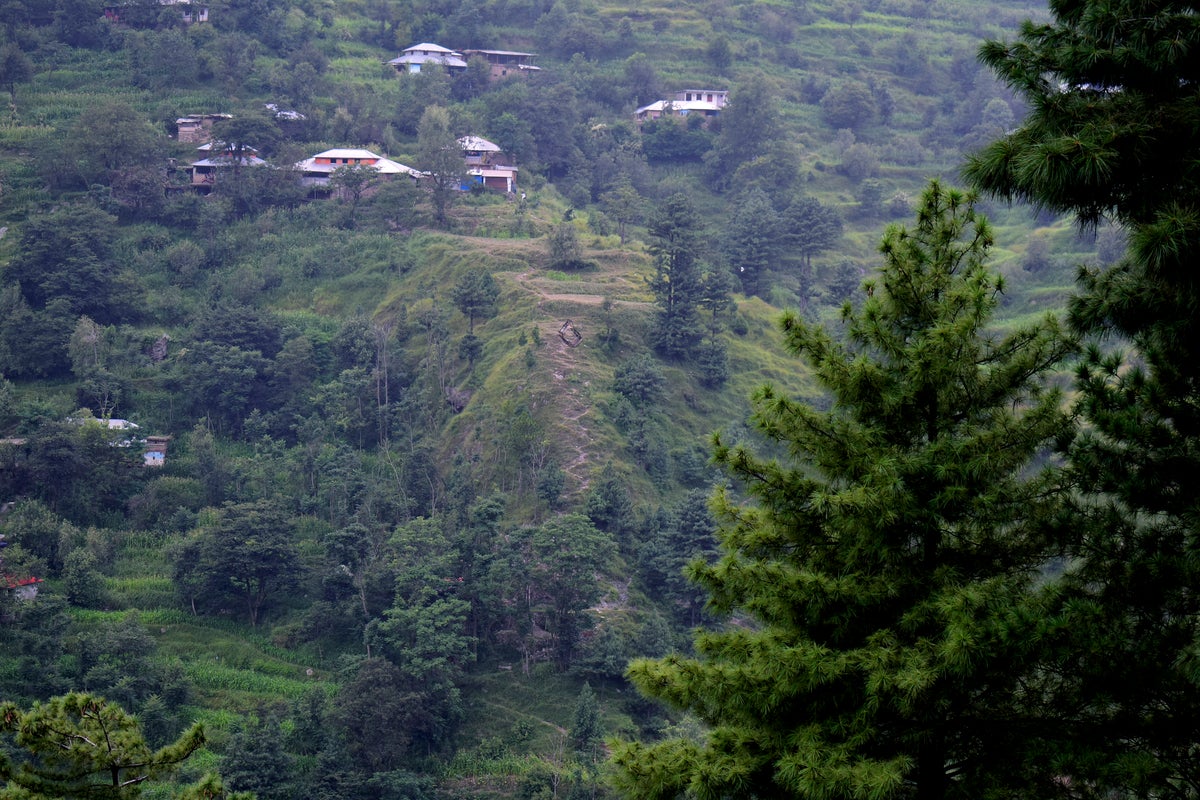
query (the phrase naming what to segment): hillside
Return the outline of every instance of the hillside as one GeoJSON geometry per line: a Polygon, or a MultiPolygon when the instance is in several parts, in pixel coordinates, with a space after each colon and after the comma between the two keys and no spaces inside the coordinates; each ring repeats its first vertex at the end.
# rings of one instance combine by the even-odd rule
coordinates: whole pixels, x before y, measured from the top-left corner
{"type": "MultiPolygon", "coordinates": [[[[628,658],[689,648],[687,630],[709,620],[682,567],[716,548],[705,495],[728,479],[707,464],[712,431],[752,442],[751,397],[762,384],[822,404],[803,369],[782,351],[775,321],[785,307],[831,325],[873,268],[883,227],[904,220],[928,177],[953,177],[964,152],[1007,129],[1024,111],[973,59],[983,38],[1005,36],[1042,8],[1028,1],[902,0],[610,4],[513,0],[214,3],[207,22],[184,24],[179,6],[139,0],[118,6],[32,1],[0,9],[0,77],[12,100],[0,138],[0,526],[7,539],[4,571],[46,578],[35,602],[0,604],[0,696],[28,704],[75,688],[107,696],[137,714],[152,743],[163,744],[194,720],[206,723],[210,745],[186,764],[176,784],[218,768],[233,786],[270,798],[528,797],[601,792],[602,736],[695,726],[635,697],[621,676],[628,658]],[[435,178],[392,180],[347,170],[318,191],[294,167],[322,150],[361,148],[431,174],[439,119],[442,137],[485,136],[515,160],[517,192],[450,191],[442,220],[435,178]],[[460,72],[399,73],[384,63],[421,41],[452,48],[536,52],[537,73],[489,83],[477,60],[460,72]],[[179,117],[218,114],[216,141],[253,148],[266,165],[219,169],[211,186],[195,189],[196,145],[176,139],[179,117]],[[730,93],[721,114],[634,122],[636,109],[693,89],[730,93]],[[142,467],[144,436],[170,436],[163,467],[142,467]],[[81,421],[90,417],[132,421],[136,435],[81,421]],[[673,318],[664,298],[684,284],[689,291],[673,318]],[[581,731],[593,690],[599,719],[581,731]]],[[[1004,324],[1062,307],[1080,260],[1113,261],[1124,245],[1113,230],[1082,240],[1065,220],[986,203],[999,235],[993,265],[1006,276],[1004,324]]]]}

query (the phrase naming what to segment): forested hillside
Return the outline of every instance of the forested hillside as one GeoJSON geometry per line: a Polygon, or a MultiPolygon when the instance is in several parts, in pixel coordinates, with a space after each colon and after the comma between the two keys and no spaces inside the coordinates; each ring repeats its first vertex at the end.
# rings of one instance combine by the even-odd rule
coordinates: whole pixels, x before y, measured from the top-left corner
{"type": "MultiPolygon", "coordinates": [[[[694,736],[698,722],[640,697],[623,678],[629,658],[690,650],[688,630],[709,621],[704,592],[682,575],[687,562],[716,556],[713,487],[743,492],[745,478],[711,465],[710,435],[780,453],[748,421],[751,394],[762,385],[822,408],[829,394],[783,346],[776,322],[783,309],[836,332],[842,303],[860,304],[886,224],[908,219],[929,177],[956,180],[966,154],[1015,127],[1028,109],[976,61],[983,40],[1013,36],[1021,19],[1046,15],[1032,0],[907,0],[669,3],[496,0],[261,1],[202,4],[25,0],[0,7],[0,83],[11,99],[0,135],[0,527],[6,540],[0,598],[0,699],[24,708],[74,690],[106,698],[133,715],[151,748],[167,746],[200,721],[208,741],[143,792],[161,798],[218,771],[226,788],[271,798],[593,797],[612,793],[603,779],[604,737],[694,736]],[[496,77],[480,55],[455,69],[398,70],[388,62],[419,42],[464,50],[535,53],[537,70],[496,77]],[[493,141],[517,169],[511,193],[472,183],[459,137],[493,141]],[[319,153],[366,150],[424,174],[420,178],[344,163],[319,184],[299,165],[319,153]],[[720,112],[635,120],[636,110],[687,92],[729,94],[720,112]],[[179,120],[209,115],[208,151],[181,137],[179,120]]],[[[1010,329],[1066,303],[1077,263],[1113,264],[1126,248],[1115,227],[1078,233],[1067,216],[981,201],[995,228],[989,265],[1005,278],[996,329],[1010,329]]]]}

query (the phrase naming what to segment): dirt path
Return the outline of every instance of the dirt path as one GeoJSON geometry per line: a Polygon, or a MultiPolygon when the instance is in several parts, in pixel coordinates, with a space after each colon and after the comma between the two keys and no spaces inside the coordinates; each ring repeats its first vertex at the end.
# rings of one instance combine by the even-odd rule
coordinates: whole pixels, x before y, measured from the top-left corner
{"type": "Polygon", "coordinates": [[[537,323],[546,345],[539,349],[539,356],[548,359],[557,390],[555,403],[562,428],[562,436],[558,443],[563,461],[561,467],[569,479],[568,483],[581,495],[588,490],[590,475],[590,454],[596,450],[596,438],[591,429],[593,407],[590,395],[590,379],[568,379],[582,377],[576,354],[580,351],[567,345],[558,334],[560,325],[572,316],[569,306],[597,308],[603,305],[607,297],[618,307],[650,309],[654,304],[646,301],[613,299],[613,295],[635,294],[636,288],[623,276],[605,271],[581,274],[582,279],[595,279],[586,288],[593,289],[593,293],[568,293],[553,291],[556,287],[547,287],[549,280],[533,269],[509,274],[518,285],[536,299],[537,323]],[[594,293],[595,288],[606,288],[612,286],[612,295],[594,293]],[[560,305],[553,314],[546,309],[547,304],[560,305]]]}
{"type": "Polygon", "coordinates": [[[504,711],[511,715],[520,716],[524,717],[550,728],[561,734],[568,734],[567,729],[552,722],[495,701],[487,698],[476,697],[476,702],[481,701],[485,704],[504,711]]]}
{"type": "Polygon", "coordinates": [[[594,437],[589,429],[588,418],[592,411],[591,401],[586,392],[590,382],[570,382],[565,379],[576,367],[572,355],[574,351],[556,335],[549,350],[553,376],[558,388],[558,412],[566,435],[561,443],[570,455],[561,467],[581,494],[587,490],[589,483],[589,453],[594,449],[594,437]]]}

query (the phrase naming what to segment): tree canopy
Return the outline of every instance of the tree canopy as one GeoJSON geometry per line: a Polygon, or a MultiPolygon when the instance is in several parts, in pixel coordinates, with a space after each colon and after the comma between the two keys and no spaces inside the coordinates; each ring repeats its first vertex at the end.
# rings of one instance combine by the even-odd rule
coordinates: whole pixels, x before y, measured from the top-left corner
{"type": "Polygon", "coordinates": [[[1193,748],[1200,737],[1200,696],[1191,667],[1198,637],[1196,520],[1200,505],[1191,487],[1200,471],[1200,288],[1195,267],[1200,229],[1200,109],[1195,100],[1195,48],[1200,28],[1192,3],[1119,1],[1103,3],[1056,0],[1049,22],[1024,24],[1016,41],[986,43],[981,57],[1032,109],[1019,127],[974,155],[966,172],[978,187],[1000,197],[1024,199],[1051,211],[1072,213],[1084,227],[1110,219],[1125,228],[1131,244],[1127,256],[1111,266],[1080,270],[1080,293],[1069,309],[1073,326],[1092,340],[1077,373],[1084,428],[1067,455],[1081,498],[1069,523],[1071,560],[1056,608],[1058,632],[1050,674],[1063,676],[1052,695],[1064,715],[1073,715],[1087,734],[1074,740],[1060,771],[1075,783],[1136,796],[1191,797],[1197,789],[1193,748]],[[1134,348],[1127,354],[1111,346],[1114,341],[1134,348]]]}
{"type": "Polygon", "coordinates": [[[100,798],[118,800],[135,797],[146,782],[178,766],[205,743],[203,727],[196,724],[176,741],[153,752],[143,737],[137,720],[115,704],[88,694],[72,693],[23,710],[10,703],[0,704],[0,733],[10,734],[17,749],[17,761],[0,754],[0,776],[7,784],[0,788],[0,796],[18,798],[100,798]]]}
{"type": "Polygon", "coordinates": [[[716,439],[716,456],[753,500],[742,505],[729,490],[716,496],[722,556],[715,564],[695,562],[689,574],[710,592],[712,609],[733,616],[734,625],[696,635],[697,657],[635,662],[629,675],[642,691],[695,714],[712,728],[702,744],[684,739],[622,745],[616,756],[620,788],[633,798],[704,797],[980,797],[1052,787],[1054,776],[1014,770],[1032,739],[1035,705],[1021,688],[1038,655],[1033,585],[1054,548],[1041,525],[1056,505],[1055,474],[1032,468],[1041,452],[1070,427],[1059,392],[1045,388],[1044,377],[1072,347],[1051,316],[999,338],[988,328],[1002,283],[984,264],[993,238],[969,195],[932,183],[921,200],[915,229],[889,228],[881,247],[885,263],[862,308],[845,312],[846,342],[790,314],[781,321],[788,350],[806,361],[831,399],[828,411],[788,399],[767,385],[756,396],[755,420],[760,433],[792,456],[784,463],[716,439]]]}

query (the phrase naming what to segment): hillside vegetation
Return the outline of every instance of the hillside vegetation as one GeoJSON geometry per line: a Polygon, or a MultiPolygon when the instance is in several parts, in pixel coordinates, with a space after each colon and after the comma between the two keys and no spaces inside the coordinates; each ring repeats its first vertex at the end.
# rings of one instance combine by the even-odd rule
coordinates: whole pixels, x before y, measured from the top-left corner
{"type": "MultiPolygon", "coordinates": [[[[551,797],[603,793],[604,736],[694,729],[638,696],[622,678],[628,658],[689,648],[685,631],[706,620],[703,595],[681,576],[684,565],[716,548],[706,496],[730,479],[709,465],[709,434],[750,441],[749,398],[764,383],[793,398],[825,403],[804,369],[781,350],[776,318],[785,307],[831,326],[874,268],[883,227],[906,219],[927,178],[954,177],[964,153],[1011,127],[1025,110],[975,62],[977,46],[1044,12],[1026,0],[899,0],[610,4],[516,0],[213,3],[207,23],[182,24],[178,6],[131,0],[109,21],[100,2],[30,0],[0,8],[0,82],[12,99],[0,132],[0,511],[6,573],[44,577],[36,601],[0,603],[0,697],[27,704],[76,688],[109,697],[136,715],[152,744],[166,744],[194,720],[205,723],[209,743],[176,776],[180,783],[219,769],[229,786],[270,798],[551,797]],[[443,221],[428,182],[340,179],[333,196],[310,198],[291,166],[326,148],[364,148],[428,172],[433,109],[444,109],[450,134],[495,140],[519,165],[517,193],[453,192],[443,221]],[[384,62],[414,43],[538,53],[536,75],[490,83],[478,72],[399,74],[384,62]],[[222,113],[215,135],[254,147],[271,166],[228,170],[207,194],[194,193],[179,167],[198,159],[194,145],[172,139],[179,116],[222,113]],[[680,90],[729,90],[721,116],[634,123],[635,109],[680,90]],[[163,467],[143,467],[141,436],[170,436],[163,467]],[[87,419],[133,421],[133,435],[87,419]],[[677,308],[664,298],[688,286],[677,308]]],[[[985,203],[998,235],[994,267],[1006,278],[1002,325],[1063,306],[1079,261],[1115,261],[1125,244],[1111,229],[1081,239],[1066,219],[985,203]]]]}

